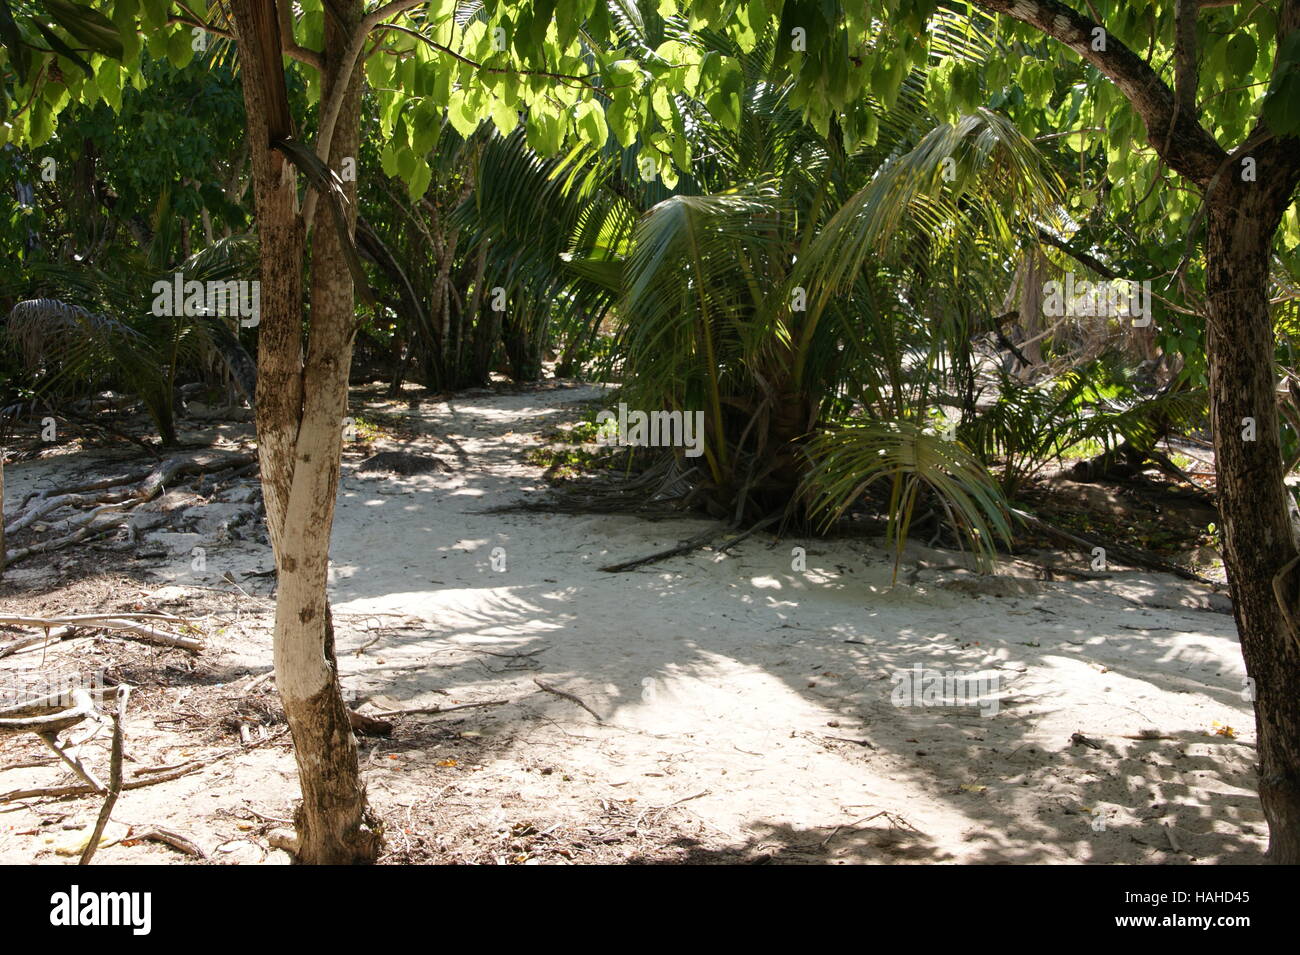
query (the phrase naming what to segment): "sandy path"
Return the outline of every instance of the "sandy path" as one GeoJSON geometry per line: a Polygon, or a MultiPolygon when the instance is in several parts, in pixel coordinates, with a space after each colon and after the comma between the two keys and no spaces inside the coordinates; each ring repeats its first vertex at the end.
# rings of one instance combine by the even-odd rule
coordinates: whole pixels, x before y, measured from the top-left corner
{"type": "MultiPolygon", "coordinates": [[[[882,862],[1260,862],[1267,833],[1253,788],[1253,725],[1233,623],[1196,588],[1164,575],[1133,573],[1077,582],[977,577],[951,568],[953,555],[911,547],[898,585],[891,587],[892,557],[875,542],[750,538],[725,556],[706,549],[626,574],[602,573],[599,566],[669,546],[707,526],[704,522],[486,511],[545,489],[540,470],[523,459],[541,431],[579,418],[571,403],[600,394],[588,388],[456,399],[398,412],[425,436],[411,450],[436,453],[453,468],[407,479],[361,475],[353,457],[345,464],[334,540],[332,588],[345,690],[372,711],[504,699],[508,704],[436,717],[402,717],[393,740],[363,740],[363,766],[369,792],[405,857],[507,861],[593,858],[882,862]],[[997,707],[894,705],[895,675],[916,666],[989,678],[997,707]],[[578,854],[533,847],[556,825],[578,854]],[[581,698],[604,720],[537,686],[536,680],[581,698]],[[794,547],[805,548],[806,568],[794,570],[794,547]],[[1133,739],[1147,729],[1165,738],[1133,739]]],[[[271,581],[241,575],[272,566],[268,548],[251,540],[209,540],[201,520],[188,532],[149,535],[173,554],[149,570],[177,587],[140,586],[148,603],[221,591],[225,608],[199,685],[166,682],[161,704],[133,712],[127,731],[147,762],[170,765],[217,744],[175,722],[200,695],[217,719],[255,704],[254,718],[275,708],[273,696],[252,702],[238,687],[270,666],[269,601],[226,590],[225,573],[264,593],[271,581]],[[195,545],[208,547],[207,578],[192,580],[190,554],[195,545]]],[[[246,752],[193,776],[125,794],[114,818],[195,832],[224,861],[285,860],[265,847],[263,816],[288,817],[297,792],[293,756],[279,743],[246,752]]],[[[49,847],[95,817],[98,799],[15,807],[0,820],[0,861],[63,861],[49,847]]],[[[58,459],[12,468],[14,495],[66,478],[58,459]]],[[[138,845],[102,849],[102,862],[176,862],[169,849],[138,845]]],[[[6,770],[8,786],[49,785],[57,768],[6,770]]],[[[42,570],[14,568],[12,581],[43,594],[42,570]]],[[[7,762],[39,755],[39,747],[10,745],[7,762]]]]}
{"type": "MultiPolygon", "coordinates": [[[[707,525],[693,521],[653,523],[627,517],[484,513],[485,509],[540,490],[539,470],[522,462],[540,427],[577,417],[557,405],[599,394],[585,388],[453,401],[423,408],[419,427],[441,440],[439,455],[460,460],[451,474],[386,481],[345,476],[335,537],[333,595],[339,612],[411,614],[424,629],[390,632],[359,657],[348,652],[374,636],[353,632],[339,646],[347,685],[387,708],[506,697],[522,702],[480,712],[472,722],[486,735],[508,734],[522,750],[544,751],[575,780],[572,809],[593,798],[589,788],[658,808],[680,800],[721,839],[751,848],[829,843],[846,859],[945,861],[1256,861],[1266,832],[1252,788],[1253,716],[1242,696],[1243,670],[1231,616],[1203,609],[1200,591],[1162,574],[1121,573],[1109,581],[980,580],[960,570],[924,571],[891,589],[892,557],[867,543],[751,538],[726,557],[705,550],[630,573],[602,574],[598,566],[670,545],[707,525]],[[996,716],[970,706],[894,706],[892,675],[917,665],[947,672],[976,673],[999,680],[996,716]],[[604,727],[571,702],[539,692],[533,678],[577,695],[605,718],[604,727]],[[524,662],[464,651],[528,652],[544,648],[524,662]],[[806,547],[806,571],[791,570],[794,546],[806,547]],[[1146,729],[1172,739],[1128,740],[1146,729]],[[1071,744],[1076,730],[1100,745],[1071,744]],[[1236,737],[1212,735],[1221,724],[1233,727],[1236,737]]],[[[942,567],[952,556],[916,548],[907,557],[942,567]]]]}

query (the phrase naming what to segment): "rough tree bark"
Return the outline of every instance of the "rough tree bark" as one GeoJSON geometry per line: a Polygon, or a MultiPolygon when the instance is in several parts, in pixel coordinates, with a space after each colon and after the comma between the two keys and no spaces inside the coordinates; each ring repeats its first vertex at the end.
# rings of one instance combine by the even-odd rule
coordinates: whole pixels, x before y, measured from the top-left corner
{"type": "MultiPolygon", "coordinates": [[[[274,0],[231,0],[238,34],[260,242],[261,307],[259,333],[257,424],[264,496],[278,579],[274,644],[277,684],[294,741],[303,799],[296,816],[299,841],[297,861],[313,865],[373,862],[380,847],[379,831],[369,813],[358,769],[356,746],[339,685],[326,588],[350,361],[355,325],[352,281],[342,253],[342,241],[331,216],[317,217],[313,244],[310,331],[304,348],[302,313],[302,269],[306,236],[292,166],[273,144],[293,134],[282,64],[279,23],[274,0]]],[[[349,84],[331,141],[330,160],[335,169],[343,156],[355,155],[359,126],[360,78],[352,63],[343,72],[336,65],[361,19],[361,0],[337,0],[338,19],[327,16],[322,70],[322,101],[340,83],[349,84]]]]}
{"type": "MultiPolygon", "coordinates": [[[[1300,650],[1300,641],[1286,617],[1300,622],[1300,590],[1284,487],[1273,371],[1275,341],[1268,300],[1269,260],[1276,229],[1300,182],[1300,141],[1275,136],[1263,121],[1229,154],[1194,115],[1196,2],[1179,2],[1173,90],[1134,52],[1109,33],[1103,50],[1093,48],[1094,22],[1058,0],[974,0],[979,7],[1018,19],[1069,47],[1109,78],[1144,120],[1148,142],[1168,165],[1203,192],[1207,227],[1207,344],[1219,503],[1224,526],[1224,555],[1247,673],[1254,682],[1261,804],[1270,827],[1269,859],[1278,864],[1300,864],[1300,650]],[[1254,158],[1257,172],[1252,182],[1240,175],[1242,158],[1254,158]],[[1254,420],[1254,440],[1245,440],[1246,418],[1254,420]]],[[[1283,0],[1278,6],[1277,50],[1300,26],[1300,0],[1283,0]]]]}
{"type": "MultiPolygon", "coordinates": [[[[1248,675],[1253,682],[1258,736],[1259,794],[1270,829],[1270,857],[1275,863],[1300,863],[1300,656],[1300,638],[1293,634],[1274,592],[1273,580],[1297,555],[1287,504],[1280,442],[1273,355],[1275,338],[1268,300],[1270,255],[1275,232],[1300,172],[1300,156],[1278,156],[1268,169],[1261,168],[1260,181],[1242,183],[1236,175],[1224,176],[1207,202],[1207,338],[1219,508],[1222,519],[1225,563],[1232,589],[1235,616],[1248,675]]],[[[1288,572],[1279,581],[1290,608],[1298,607],[1296,574],[1288,572]]]]}

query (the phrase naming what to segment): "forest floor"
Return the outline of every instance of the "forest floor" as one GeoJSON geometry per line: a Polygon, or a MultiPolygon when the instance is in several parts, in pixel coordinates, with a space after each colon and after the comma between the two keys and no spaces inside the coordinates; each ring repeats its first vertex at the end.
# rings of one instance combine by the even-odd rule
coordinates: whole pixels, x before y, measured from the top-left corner
{"type": "MultiPolygon", "coordinates": [[[[909,544],[895,585],[893,552],[880,540],[752,536],[728,550],[705,548],[621,574],[600,567],[669,547],[711,526],[705,520],[491,510],[548,492],[536,451],[558,427],[587,417],[600,389],[556,384],[535,389],[472,393],[408,406],[363,389],[352,397],[360,438],[345,455],[333,549],[332,589],[342,681],[350,703],[367,714],[484,704],[445,712],[393,716],[391,737],[358,737],[369,798],[386,823],[387,863],[1261,863],[1267,831],[1254,789],[1254,722],[1229,605],[1220,592],[1170,575],[1115,567],[1092,574],[1088,555],[1032,552],[981,578],[954,553],[909,544]],[[900,674],[916,668],[982,678],[986,696],[962,705],[896,705],[900,674]],[[419,454],[424,466],[374,471],[380,450],[419,454]]],[[[12,684],[37,672],[92,674],[134,686],[125,727],[128,782],[150,779],[138,770],[187,763],[193,772],[122,793],[97,864],[199,862],[141,832],[155,826],[188,836],[211,863],[286,863],[270,836],[292,816],[297,774],[270,672],[274,563],[258,522],[238,519],[257,494],[254,476],[219,489],[185,478],[130,516],[134,543],[116,549],[89,543],[20,561],[0,580],[0,614],[171,612],[192,619],[206,646],[198,655],[98,632],[6,653],[26,631],[0,627],[0,676],[12,684]]],[[[77,781],[34,736],[0,737],[0,863],[68,863],[99,809],[100,796],[21,795],[77,781]]],[[[70,446],[6,468],[9,514],[31,492],[150,462],[138,451],[70,446]]],[[[250,424],[213,420],[183,433],[189,444],[250,449],[250,424]]],[[[1102,508],[1121,505],[1126,491],[1078,485],[1077,498],[1102,508]]],[[[87,761],[107,777],[108,733],[85,744],[87,761]]]]}

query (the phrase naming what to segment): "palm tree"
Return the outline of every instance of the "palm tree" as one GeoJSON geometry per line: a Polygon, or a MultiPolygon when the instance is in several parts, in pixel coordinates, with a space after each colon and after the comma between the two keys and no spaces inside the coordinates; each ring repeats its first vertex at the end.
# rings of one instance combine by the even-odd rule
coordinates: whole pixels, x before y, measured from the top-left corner
{"type": "Polygon", "coordinates": [[[1035,222],[1054,222],[1061,184],[1029,142],[996,113],[981,109],[950,124],[937,123],[924,109],[924,75],[909,76],[892,108],[873,102],[873,118],[852,140],[843,128],[814,129],[791,99],[791,88],[769,81],[775,38],[768,36],[746,55],[715,35],[683,38],[740,60],[745,71],[739,128],[728,132],[703,103],[681,97],[692,154],[691,175],[670,187],[635,174],[646,144],[574,152],[560,161],[538,161],[516,140],[492,144],[501,157],[495,175],[482,177],[470,202],[481,232],[522,252],[520,273],[555,300],[609,297],[619,334],[606,373],[618,376],[627,405],[649,411],[704,412],[706,438],[702,460],[692,463],[679,449],[672,464],[690,487],[689,499],[738,522],[784,511],[800,519],[838,514],[865,490],[831,460],[864,460],[877,451],[893,464],[879,475],[920,474],[918,485],[936,493],[979,553],[1006,532],[999,491],[980,461],[965,451],[943,447],[930,422],[940,404],[954,403],[943,389],[970,371],[969,339],[1000,298],[1023,237],[1035,222]],[[831,429],[835,438],[809,440],[831,429]]]}
{"type": "MultiPolygon", "coordinates": [[[[154,283],[172,278],[138,253],[126,252],[93,265],[46,264],[31,267],[28,284],[45,295],[21,300],[10,311],[1,336],[18,352],[26,370],[36,378],[35,392],[51,398],[70,398],[104,386],[119,387],[139,397],[154,422],[165,445],[176,444],[175,391],[181,369],[199,366],[207,355],[218,355],[247,399],[254,401],[254,363],[237,339],[236,321],[224,316],[186,315],[155,315],[151,309],[154,283]]],[[[253,239],[244,236],[221,240],[189,257],[177,269],[187,280],[224,282],[254,274],[253,239]]]]}

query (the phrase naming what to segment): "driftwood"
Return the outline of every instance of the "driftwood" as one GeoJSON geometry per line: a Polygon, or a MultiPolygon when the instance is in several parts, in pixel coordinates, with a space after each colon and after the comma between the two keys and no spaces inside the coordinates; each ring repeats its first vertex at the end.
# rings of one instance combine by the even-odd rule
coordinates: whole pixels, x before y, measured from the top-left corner
{"type": "Polygon", "coordinates": [[[256,463],[256,455],[245,453],[227,453],[208,451],[202,451],[165,459],[146,477],[135,494],[140,501],[149,500],[161,493],[173,479],[182,475],[224,470],[256,463]]]}
{"type": "Polygon", "coordinates": [[[32,627],[48,630],[61,627],[93,627],[111,630],[151,643],[179,648],[195,653],[203,651],[203,644],[199,639],[166,632],[150,625],[147,621],[174,622],[186,622],[183,618],[162,614],[146,614],[124,613],[120,614],[93,614],[46,618],[9,615],[0,615],[0,625],[32,627]]]}
{"type": "Polygon", "coordinates": [[[0,543],[0,565],[11,564],[26,557],[59,549],[84,541],[91,535],[96,521],[106,512],[130,508],[156,498],[173,482],[184,475],[223,472],[233,476],[257,469],[257,457],[252,453],[206,450],[171,456],[161,461],[150,471],[117,476],[84,483],[71,487],[46,490],[27,497],[19,513],[4,525],[0,538],[17,533],[65,509],[93,508],[90,512],[59,519],[76,528],[75,532],[54,540],[39,542],[5,553],[0,543]]]}

